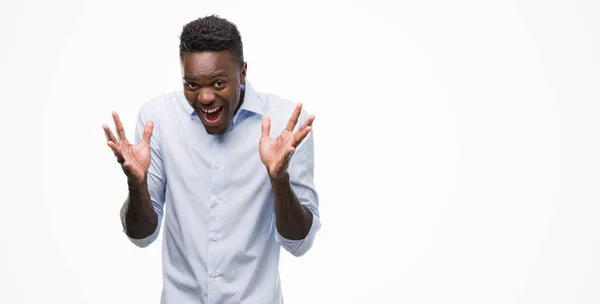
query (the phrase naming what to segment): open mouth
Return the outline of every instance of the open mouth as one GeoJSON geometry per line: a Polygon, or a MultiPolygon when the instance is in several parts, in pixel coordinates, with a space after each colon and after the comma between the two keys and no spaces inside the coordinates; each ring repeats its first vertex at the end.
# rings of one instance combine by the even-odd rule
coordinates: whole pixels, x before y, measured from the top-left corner
{"type": "Polygon", "coordinates": [[[218,106],[213,108],[205,109],[200,109],[200,112],[204,118],[204,119],[206,123],[211,125],[215,125],[219,124],[220,121],[222,116],[224,106],[218,106]]]}

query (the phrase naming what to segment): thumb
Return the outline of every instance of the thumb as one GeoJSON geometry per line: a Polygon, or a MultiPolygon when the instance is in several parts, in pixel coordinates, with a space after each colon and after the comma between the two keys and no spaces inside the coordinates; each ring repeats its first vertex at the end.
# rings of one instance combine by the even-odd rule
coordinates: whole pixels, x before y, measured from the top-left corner
{"type": "Polygon", "coordinates": [[[154,126],[153,121],[147,121],[145,125],[142,137],[142,141],[148,144],[150,144],[150,141],[154,126]]]}
{"type": "Polygon", "coordinates": [[[269,117],[265,117],[262,122],[262,132],[260,140],[261,141],[270,139],[270,132],[271,122],[269,117]]]}

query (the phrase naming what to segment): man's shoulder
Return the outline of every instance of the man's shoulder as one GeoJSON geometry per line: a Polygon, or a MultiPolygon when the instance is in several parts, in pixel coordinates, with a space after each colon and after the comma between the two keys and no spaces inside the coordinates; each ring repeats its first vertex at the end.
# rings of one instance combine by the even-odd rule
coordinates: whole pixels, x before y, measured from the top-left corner
{"type": "MultiPolygon", "coordinates": [[[[258,93],[259,98],[263,101],[265,115],[272,119],[279,120],[283,120],[287,123],[297,104],[301,102],[297,101],[294,101],[290,99],[284,98],[276,94],[270,93],[264,93],[260,92],[262,93],[258,93]]],[[[303,106],[303,108],[300,119],[302,120],[308,118],[309,114],[303,106]]]]}
{"type": "MultiPolygon", "coordinates": [[[[259,98],[262,100],[264,113],[263,114],[271,119],[271,132],[272,136],[276,136],[275,134],[281,133],[288,123],[299,101],[294,101],[290,99],[284,98],[276,94],[270,93],[258,93],[259,98]]],[[[308,118],[309,114],[303,105],[303,107],[301,114],[296,125],[296,129],[303,124],[308,118]]]]}
{"type": "Polygon", "coordinates": [[[143,103],[140,108],[140,112],[147,115],[158,116],[172,113],[175,110],[182,110],[181,102],[181,98],[184,96],[182,91],[172,91],[157,95],[143,103]]]}
{"type": "Polygon", "coordinates": [[[295,108],[294,107],[295,103],[288,99],[284,98],[277,94],[271,93],[261,92],[257,92],[258,98],[262,100],[266,110],[269,111],[283,111],[295,108]]]}

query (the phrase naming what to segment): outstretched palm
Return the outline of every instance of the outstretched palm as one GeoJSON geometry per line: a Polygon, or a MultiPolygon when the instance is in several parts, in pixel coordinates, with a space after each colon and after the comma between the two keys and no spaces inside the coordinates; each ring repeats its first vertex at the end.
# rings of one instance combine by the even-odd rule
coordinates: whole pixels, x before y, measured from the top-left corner
{"type": "Polygon", "coordinates": [[[296,148],[312,129],[312,124],[314,120],[314,116],[310,116],[302,126],[294,134],[293,132],[301,112],[302,104],[298,104],[295,109],[286,127],[278,137],[274,139],[270,138],[270,119],[267,117],[263,119],[262,126],[262,133],[260,141],[259,150],[261,160],[267,168],[270,177],[275,178],[280,177],[286,173],[290,159],[296,148]]]}
{"type": "Polygon", "coordinates": [[[113,111],[113,116],[119,140],[114,135],[107,125],[103,126],[107,140],[107,144],[112,150],[117,160],[122,166],[125,173],[131,181],[140,183],[144,179],[149,167],[151,158],[150,147],[150,140],[153,129],[153,123],[150,121],[146,123],[143,134],[142,139],[139,144],[133,145],[127,140],[123,126],[117,113],[113,111]]]}

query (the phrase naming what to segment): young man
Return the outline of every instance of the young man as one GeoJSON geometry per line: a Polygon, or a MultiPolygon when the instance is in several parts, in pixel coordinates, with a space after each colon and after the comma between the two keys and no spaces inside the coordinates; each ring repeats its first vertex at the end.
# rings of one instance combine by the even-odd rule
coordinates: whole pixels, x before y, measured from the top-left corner
{"type": "Polygon", "coordinates": [[[297,257],[309,250],[320,227],[318,197],[313,180],[314,172],[312,126],[314,118],[302,111],[302,106],[269,94],[257,93],[246,78],[248,64],[243,60],[242,41],[236,25],[216,16],[208,16],[185,24],[181,35],[180,53],[184,90],[163,95],[144,104],[139,112],[134,145],[128,141],[117,113],[113,113],[118,138],[104,125],[108,143],[127,176],[129,195],[121,211],[124,232],[136,246],[146,247],[158,237],[164,214],[163,251],[163,289],[161,302],[170,304],[205,303],[282,303],[278,266],[281,247],[297,257]]]}

